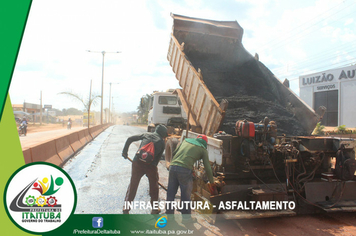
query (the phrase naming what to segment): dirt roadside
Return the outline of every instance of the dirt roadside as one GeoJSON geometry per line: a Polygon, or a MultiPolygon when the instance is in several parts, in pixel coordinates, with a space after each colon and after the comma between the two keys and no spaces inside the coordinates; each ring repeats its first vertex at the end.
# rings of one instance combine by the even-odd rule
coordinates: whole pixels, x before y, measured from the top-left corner
{"type": "Polygon", "coordinates": [[[77,126],[73,126],[69,131],[66,126],[64,126],[61,124],[43,124],[40,126],[39,124],[35,124],[31,123],[32,124],[28,124],[27,135],[28,136],[22,136],[24,135],[19,136],[20,141],[22,149],[23,150],[37,145],[44,142],[67,135],[73,132],[76,132],[86,127],[77,126]]]}
{"type": "MultiPolygon", "coordinates": [[[[30,123],[28,125],[27,132],[30,133],[41,132],[45,131],[54,130],[66,129],[66,125],[60,124],[43,124],[41,125],[37,123],[36,124],[30,123]]],[[[80,127],[78,126],[72,126],[75,127],[80,127]]]]}

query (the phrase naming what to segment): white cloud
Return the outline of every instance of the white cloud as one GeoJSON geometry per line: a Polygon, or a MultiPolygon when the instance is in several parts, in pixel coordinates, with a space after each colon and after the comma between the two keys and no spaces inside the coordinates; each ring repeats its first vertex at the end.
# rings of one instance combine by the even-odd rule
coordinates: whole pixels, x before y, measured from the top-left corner
{"type": "Polygon", "coordinates": [[[344,26],[345,25],[346,26],[354,23],[354,19],[352,18],[348,18],[345,22],[344,26]]]}

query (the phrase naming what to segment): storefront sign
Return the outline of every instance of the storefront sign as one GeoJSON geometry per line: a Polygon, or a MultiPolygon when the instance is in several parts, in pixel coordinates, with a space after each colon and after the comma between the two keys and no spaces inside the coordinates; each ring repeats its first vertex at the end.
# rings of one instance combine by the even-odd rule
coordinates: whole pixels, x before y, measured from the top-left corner
{"type": "MultiPolygon", "coordinates": [[[[308,75],[300,76],[299,79],[300,83],[300,87],[302,87],[323,84],[333,82],[341,82],[345,80],[354,79],[356,79],[356,65],[355,65],[347,67],[333,70],[330,70],[323,72],[316,73],[308,75]]],[[[321,88],[322,86],[317,86],[317,91],[319,87],[321,88]]],[[[330,86],[332,85],[327,85],[330,86]]],[[[326,89],[321,89],[324,90],[326,89]]]]}
{"type": "Polygon", "coordinates": [[[339,88],[338,83],[334,83],[330,84],[323,84],[315,86],[314,85],[314,90],[315,92],[322,91],[334,90],[339,88]]]}

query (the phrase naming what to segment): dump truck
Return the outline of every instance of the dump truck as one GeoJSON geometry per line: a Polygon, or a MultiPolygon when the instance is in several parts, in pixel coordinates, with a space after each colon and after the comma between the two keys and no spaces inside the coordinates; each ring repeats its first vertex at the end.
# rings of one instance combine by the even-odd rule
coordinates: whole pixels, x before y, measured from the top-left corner
{"type": "Polygon", "coordinates": [[[181,103],[177,95],[173,93],[173,89],[162,92],[155,92],[151,95],[151,99],[149,103],[150,109],[148,115],[148,126],[147,131],[150,132],[154,131],[156,126],[159,124],[163,124],[169,127],[178,128],[185,128],[186,121],[187,117],[185,112],[181,107],[181,103]]]}
{"type": "Polygon", "coordinates": [[[221,213],[227,219],[240,219],[294,215],[298,213],[346,211],[356,211],[356,184],[354,172],[355,162],[354,141],[350,138],[342,138],[318,136],[312,136],[311,132],[322,118],[325,108],[321,107],[317,113],[306,104],[289,88],[280,82],[259,60],[258,55],[252,56],[242,45],[243,28],[235,21],[218,21],[195,18],[172,14],[173,24],[167,58],[182,89],[177,89],[174,93],[178,96],[187,115],[187,129],[170,135],[166,141],[165,157],[167,168],[172,159],[172,154],[178,144],[186,138],[196,138],[200,133],[208,136],[208,153],[218,191],[218,195],[211,195],[206,184],[207,180],[202,162],[196,162],[194,169],[195,177],[193,191],[194,200],[208,202],[211,207],[201,213],[221,213]],[[264,116],[259,120],[251,120],[250,114],[262,114],[264,110],[276,109],[273,116],[264,116]],[[270,208],[268,204],[281,202],[294,205],[280,209],[270,208]],[[236,109],[248,103],[242,111],[229,113],[229,107],[236,109]],[[253,113],[250,106],[258,103],[262,105],[253,113]],[[296,136],[294,130],[300,129],[304,135],[296,136]],[[264,204],[264,208],[253,208],[257,203],[264,204]],[[242,80],[243,89],[239,88],[238,80],[242,80]],[[244,203],[244,208],[237,207],[237,203],[244,203]],[[246,78],[252,82],[246,84],[246,78]],[[292,122],[297,124],[293,129],[292,122]],[[226,131],[222,130],[225,124],[226,131]],[[225,85],[224,89],[218,90],[225,85]]]}

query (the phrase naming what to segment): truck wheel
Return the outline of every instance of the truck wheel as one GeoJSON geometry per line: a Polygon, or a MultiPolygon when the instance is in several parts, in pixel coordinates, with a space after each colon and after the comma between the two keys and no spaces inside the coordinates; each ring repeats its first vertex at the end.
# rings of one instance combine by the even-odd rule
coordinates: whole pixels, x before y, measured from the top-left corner
{"type": "Polygon", "coordinates": [[[178,140],[177,138],[171,138],[167,140],[165,148],[165,158],[166,168],[169,169],[170,163],[171,162],[173,157],[173,153],[177,146],[179,141],[178,140]]]}

